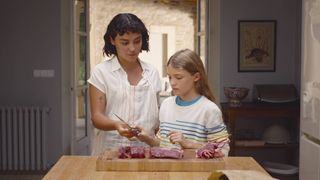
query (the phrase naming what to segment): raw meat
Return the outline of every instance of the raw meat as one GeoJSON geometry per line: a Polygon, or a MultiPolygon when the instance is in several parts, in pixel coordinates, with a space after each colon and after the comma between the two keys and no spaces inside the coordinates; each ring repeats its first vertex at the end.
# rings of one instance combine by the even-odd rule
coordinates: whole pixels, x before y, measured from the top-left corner
{"type": "Polygon", "coordinates": [[[183,158],[183,150],[177,149],[172,149],[157,147],[151,147],[150,150],[150,158],[166,158],[179,159],[183,158]]]}
{"type": "Polygon", "coordinates": [[[145,148],[142,146],[126,146],[124,147],[120,147],[118,150],[118,158],[122,159],[133,158],[145,158],[145,148]]]}
{"type": "Polygon", "coordinates": [[[138,128],[131,128],[130,131],[134,137],[135,136],[136,136],[142,131],[138,128]]]}
{"type": "Polygon", "coordinates": [[[126,147],[120,147],[118,150],[118,158],[122,159],[131,158],[130,149],[130,147],[128,146],[124,146],[126,147]]]}
{"type": "Polygon", "coordinates": [[[215,150],[218,148],[220,148],[224,146],[224,143],[214,143],[210,142],[206,144],[201,148],[196,151],[196,156],[197,158],[206,159],[214,158],[215,150]]]}
{"type": "Polygon", "coordinates": [[[142,146],[134,146],[130,148],[131,159],[132,158],[145,158],[145,148],[142,146]]]}

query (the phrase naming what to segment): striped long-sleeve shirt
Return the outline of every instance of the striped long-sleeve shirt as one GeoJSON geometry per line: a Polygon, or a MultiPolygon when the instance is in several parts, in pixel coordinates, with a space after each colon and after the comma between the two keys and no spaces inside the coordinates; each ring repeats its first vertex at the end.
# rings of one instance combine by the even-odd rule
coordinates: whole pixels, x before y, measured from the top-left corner
{"type": "MultiPolygon", "coordinates": [[[[223,142],[228,144],[229,140],[228,135],[229,137],[225,124],[223,123],[222,114],[218,106],[214,103],[203,96],[195,101],[181,105],[177,105],[177,96],[166,98],[161,105],[159,117],[160,117],[160,129],[157,135],[160,140],[160,146],[163,147],[172,146],[172,145],[167,134],[171,131],[177,131],[183,133],[185,139],[195,142],[203,143],[212,142],[223,142]]],[[[223,152],[227,155],[229,150],[229,146],[228,145],[224,148],[223,152]]]]}

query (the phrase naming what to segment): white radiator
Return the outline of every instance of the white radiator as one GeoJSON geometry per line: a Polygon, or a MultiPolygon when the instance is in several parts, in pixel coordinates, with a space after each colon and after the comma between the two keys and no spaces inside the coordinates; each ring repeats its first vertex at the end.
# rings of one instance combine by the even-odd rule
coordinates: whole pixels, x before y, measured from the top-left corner
{"type": "Polygon", "coordinates": [[[43,170],[47,170],[47,160],[46,137],[46,121],[48,120],[49,108],[45,107],[0,107],[0,146],[1,144],[0,153],[0,170],[5,171],[26,171],[30,170],[32,171],[43,170]]]}

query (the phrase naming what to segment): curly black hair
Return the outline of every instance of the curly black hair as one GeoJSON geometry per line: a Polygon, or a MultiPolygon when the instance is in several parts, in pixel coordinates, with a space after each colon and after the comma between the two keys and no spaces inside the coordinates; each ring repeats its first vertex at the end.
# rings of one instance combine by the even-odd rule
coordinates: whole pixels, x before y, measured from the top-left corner
{"type": "Polygon", "coordinates": [[[143,22],[136,15],[129,13],[120,13],[115,16],[110,22],[107,28],[107,30],[104,36],[104,40],[105,44],[102,52],[108,56],[115,55],[117,55],[116,49],[114,45],[112,45],[110,38],[115,39],[115,38],[118,34],[122,35],[128,32],[136,33],[140,33],[142,36],[142,47],[141,51],[144,50],[149,51],[149,36],[148,31],[145,26],[143,22]]]}

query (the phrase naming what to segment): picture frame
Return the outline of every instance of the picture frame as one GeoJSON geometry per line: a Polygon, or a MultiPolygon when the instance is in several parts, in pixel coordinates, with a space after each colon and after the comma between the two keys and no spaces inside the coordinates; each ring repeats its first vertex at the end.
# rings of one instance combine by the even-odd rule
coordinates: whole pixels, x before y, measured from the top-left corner
{"type": "Polygon", "coordinates": [[[238,72],[275,72],[276,68],[276,27],[277,23],[276,20],[239,20],[238,23],[238,72]]]}

